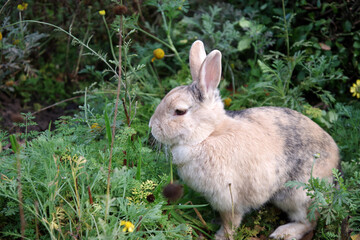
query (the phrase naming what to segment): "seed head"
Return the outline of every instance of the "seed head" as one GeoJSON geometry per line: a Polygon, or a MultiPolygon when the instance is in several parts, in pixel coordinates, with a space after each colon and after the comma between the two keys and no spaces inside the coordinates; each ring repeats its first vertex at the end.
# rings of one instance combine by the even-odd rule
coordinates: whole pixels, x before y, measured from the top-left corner
{"type": "Polygon", "coordinates": [[[114,10],[115,15],[125,15],[127,13],[128,9],[125,5],[118,5],[116,6],[115,6],[113,10],[114,10]]]}
{"type": "Polygon", "coordinates": [[[163,190],[163,194],[169,201],[174,202],[178,200],[182,197],[183,193],[183,186],[179,184],[173,183],[169,183],[171,184],[166,185],[163,190]]]}

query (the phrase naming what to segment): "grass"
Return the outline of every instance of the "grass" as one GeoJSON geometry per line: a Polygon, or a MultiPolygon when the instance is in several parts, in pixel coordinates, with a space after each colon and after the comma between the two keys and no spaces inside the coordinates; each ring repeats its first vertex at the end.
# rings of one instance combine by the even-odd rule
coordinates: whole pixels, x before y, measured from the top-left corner
{"type": "MultiPolygon", "coordinates": [[[[148,121],[159,101],[173,87],[192,82],[186,61],[191,43],[196,39],[203,39],[209,48],[218,48],[223,52],[224,68],[223,79],[220,89],[223,98],[230,99],[227,109],[237,110],[249,107],[269,105],[291,107],[310,117],[333,136],[341,150],[343,174],[333,173],[341,184],[339,189],[312,178],[311,184],[295,183],[291,186],[301,186],[313,193],[314,207],[323,210],[313,239],[341,239],[359,235],[360,198],[358,187],[360,181],[359,166],[360,102],[348,92],[360,73],[356,60],[360,35],[350,27],[358,17],[358,13],[353,13],[354,19],[348,19],[342,4],[321,3],[313,12],[305,11],[310,5],[300,2],[275,4],[271,0],[261,5],[256,1],[233,3],[215,3],[213,7],[190,1],[163,1],[149,0],[139,11],[128,5],[119,5],[136,14],[118,15],[107,9],[105,16],[99,16],[99,3],[92,3],[92,9],[81,2],[74,9],[69,30],[63,23],[69,21],[58,14],[51,21],[42,20],[28,9],[21,13],[20,20],[16,8],[7,2],[0,11],[4,14],[4,8],[12,10],[1,23],[1,91],[12,96],[24,96],[24,102],[31,102],[29,94],[25,95],[30,87],[36,90],[30,81],[18,79],[40,70],[30,78],[34,83],[45,82],[45,86],[54,86],[49,92],[51,100],[64,95],[65,87],[70,81],[64,80],[62,84],[57,84],[53,77],[66,69],[54,63],[67,58],[66,66],[74,65],[74,72],[89,80],[73,85],[82,95],[79,110],[71,117],[61,117],[55,124],[57,130],[34,133],[27,128],[33,123],[31,114],[24,115],[26,122],[18,126],[25,134],[12,134],[0,130],[0,238],[5,239],[190,239],[200,237],[212,238],[218,227],[218,216],[202,197],[183,184],[173,168],[170,154],[150,136],[148,121]],[[164,197],[163,190],[169,183],[182,187],[182,198],[172,201],[164,197]],[[66,54],[57,48],[49,50],[59,38],[69,38],[75,47],[67,46],[66,54]],[[324,12],[336,22],[340,19],[344,19],[336,30],[327,25],[324,12]],[[50,76],[45,66],[34,64],[32,57],[38,55],[40,64],[53,61],[50,76]],[[152,61],[153,49],[164,49],[165,58],[152,61]],[[34,29],[50,34],[48,40],[44,41],[44,36],[34,29]],[[322,49],[320,43],[331,46],[331,51],[322,49]],[[339,31],[335,37],[325,29],[339,31]],[[50,51],[53,59],[48,59],[44,51],[50,51]],[[75,21],[83,13],[85,21],[75,21]],[[102,34],[89,35],[95,30],[102,34]],[[13,39],[19,39],[19,44],[14,44],[13,39]],[[341,229],[340,225],[347,227],[347,231],[341,229]],[[349,40],[353,46],[345,46],[349,40]],[[72,60],[71,55],[78,56],[72,60]]],[[[237,232],[236,239],[268,236],[276,227],[285,222],[285,216],[272,206],[266,206],[247,215],[237,232]]],[[[29,0],[29,5],[52,11],[49,6],[29,0]]],[[[116,5],[109,2],[109,8],[116,5]]],[[[45,87],[40,93],[47,93],[45,87]]]]}

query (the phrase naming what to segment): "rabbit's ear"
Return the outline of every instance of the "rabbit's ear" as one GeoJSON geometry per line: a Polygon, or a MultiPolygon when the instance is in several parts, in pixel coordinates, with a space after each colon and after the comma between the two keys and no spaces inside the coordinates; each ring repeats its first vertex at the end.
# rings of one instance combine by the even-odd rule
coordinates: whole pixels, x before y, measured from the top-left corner
{"type": "Polygon", "coordinates": [[[191,47],[189,57],[190,69],[193,81],[198,81],[199,79],[199,74],[201,66],[204,61],[206,57],[206,54],[203,42],[199,40],[198,40],[194,42],[191,47]]]}
{"type": "Polygon", "coordinates": [[[200,69],[199,80],[200,87],[203,92],[207,95],[212,93],[218,87],[221,77],[221,52],[217,50],[213,50],[205,59],[200,69]]]}

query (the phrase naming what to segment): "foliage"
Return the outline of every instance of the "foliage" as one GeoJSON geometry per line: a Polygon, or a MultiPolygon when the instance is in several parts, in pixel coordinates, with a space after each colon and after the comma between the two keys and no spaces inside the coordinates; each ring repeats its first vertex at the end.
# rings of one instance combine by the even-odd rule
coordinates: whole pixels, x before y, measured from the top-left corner
{"type": "MultiPolygon", "coordinates": [[[[209,4],[197,1],[148,0],[143,5],[108,1],[62,1],[50,4],[43,2],[30,1],[20,9],[10,0],[0,9],[0,49],[0,99],[3,93],[11,98],[19,98],[26,111],[34,111],[39,104],[55,103],[68,97],[73,93],[82,96],[77,112],[70,117],[63,116],[54,124],[56,130],[39,133],[28,130],[34,123],[32,114],[23,114],[25,121],[16,125],[24,134],[11,135],[14,129],[0,130],[0,239],[21,238],[22,218],[26,221],[25,236],[32,239],[140,239],[174,239],[211,238],[219,226],[214,223],[218,217],[202,197],[184,185],[184,195],[176,203],[169,203],[162,193],[163,188],[173,178],[170,154],[154,143],[149,133],[148,121],[162,97],[172,88],[192,82],[187,64],[188,52],[192,42],[197,39],[203,40],[208,51],[219,48],[223,56],[223,79],[219,88],[227,109],[236,110],[251,107],[271,105],[288,107],[302,112],[330,133],[338,144],[341,152],[343,174],[333,170],[337,185],[313,177],[308,183],[291,182],[287,186],[304,188],[313,200],[308,216],[313,219],[316,211],[321,215],[314,239],[333,239],[360,233],[359,166],[360,105],[350,89],[359,77],[360,34],[357,28],[360,17],[357,1],[334,2],[318,1],[213,1],[209,4]],[[117,81],[121,84],[117,118],[113,125],[117,81]],[[110,194],[106,193],[108,173],[110,176],[110,194]],[[114,146],[111,142],[113,126],[116,130],[114,146]],[[107,172],[111,151],[112,155],[112,168],[107,172]],[[23,214],[19,207],[19,203],[25,209],[23,214]],[[348,230],[342,230],[339,226],[346,226],[348,230]]],[[[285,223],[285,216],[270,205],[246,216],[236,234],[236,239],[262,238],[269,235],[277,226],[285,223]]],[[[0,111],[4,108],[0,101],[0,111]]]]}
{"type": "MultiPolygon", "coordinates": [[[[136,132],[124,126],[120,126],[117,132],[117,140],[114,146],[114,167],[112,177],[110,216],[106,225],[104,218],[105,209],[106,167],[109,151],[106,141],[104,130],[87,126],[84,119],[61,119],[55,134],[48,131],[43,133],[37,138],[31,141],[21,154],[22,168],[22,180],[25,214],[29,229],[39,228],[39,234],[53,239],[57,238],[66,239],[71,237],[102,238],[123,239],[126,235],[131,239],[141,237],[145,237],[173,239],[182,238],[191,232],[186,224],[177,224],[173,227],[176,221],[169,221],[168,216],[161,213],[166,202],[162,194],[162,187],[166,184],[168,177],[163,174],[164,170],[158,166],[167,166],[165,157],[145,147],[136,147],[135,142],[127,140],[136,132]],[[119,225],[122,219],[133,223],[137,230],[132,233],[123,232],[123,227],[119,225]],[[136,178],[137,171],[136,167],[139,157],[143,159],[141,167],[143,172],[140,177],[136,178]],[[87,138],[80,138],[86,132],[87,138]]],[[[14,169],[15,157],[4,152],[1,160],[2,178],[0,189],[2,212],[9,222],[16,222],[18,214],[17,187],[16,173],[14,169]]],[[[11,225],[3,226],[3,237],[17,236],[17,231],[11,225]]]]}
{"type": "MultiPolygon", "coordinates": [[[[308,183],[294,182],[291,181],[285,184],[289,187],[303,188],[306,191],[308,196],[313,200],[310,205],[309,210],[308,217],[310,221],[317,219],[317,214],[320,214],[321,223],[325,225],[321,226],[326,228],[326,232],[322,231],[322,237],[326,239],[332,239],[335,237],[341,240],[342,222],[349,216],[355,216],[354,218],[350,218],[350,226],[354,227],[353,231],[360,231],[357,229],[358,219],[359,200],[360,194],[358,189],[359,179],[354,178],[350,178],[345,182],[338,169],[333,169],[333,175],[337,186],[324,179],[322,179],[311,177],[308,183]]],[[[359,168],[352,172],[358,177],[359,172],[359,168]]]]}

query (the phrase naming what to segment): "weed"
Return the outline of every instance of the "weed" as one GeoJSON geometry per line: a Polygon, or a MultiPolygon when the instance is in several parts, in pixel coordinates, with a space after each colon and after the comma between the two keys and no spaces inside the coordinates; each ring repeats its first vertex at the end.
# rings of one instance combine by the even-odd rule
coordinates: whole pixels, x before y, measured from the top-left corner
{"type": "MultiPolygon", "coordinates": [[[[29,1],[21,12],[8,0],[1,9],[0,45],[1,49],[0,70],[0,99],[3,94],[13,97],[21,96],[23,105],[29,104],[33,108],[48,102],[58,102],[74,88],[81,98],[79,110],[71,117],[61,117],[55,124],[55,131],[31,132],[32,114],[22,114],[25,121],[14,129],[24,129],[25,134],[14,136],[5,131],[0,131],[0,238],[61,239],[172,239],[211,238],[218,227],[215,220],[217,216],[204,199],[181,182],[172,168],[171,157],[153,146],[149,135],[148,120],[165,93],[174,87],[192,82],[186,61],[191,43],[197,39],[203,40],[209,49],[219,49],[223,55],[223,78],[220,89],[228,109],[237,110],[249,107],[271,105],[290,107],[307,115],[332,135],[341,150],[343,175],[334,170],[333,174],[339,186],[314,178],[307,183],[289,183],[289,186],[305,188],[313,201],[308,216],[313,219],[315,212],[321,213],[314,239],[334,239],[359,233],[359,160],[360,108],[355,86],[360,72],[358,60],[360,36],[356,28],[359,19],[358,6],[354,1],[328,3],[317,1],[274,2],[244,1],[207,4],[191,1],[149,0],[141,7],[137,0],[132,4],[107,1],[102,3],[85,1],[76,2],[58,2],[51,5],[29,1]],[[163,196],[164,188],[170,182],[173,188],[171,202],[163,196]]],[[[262,238],[270,234],[276,226],[285,223],[279,210],[266,206],[246,217],[237,232],[237,239],[262,238]]]]}

